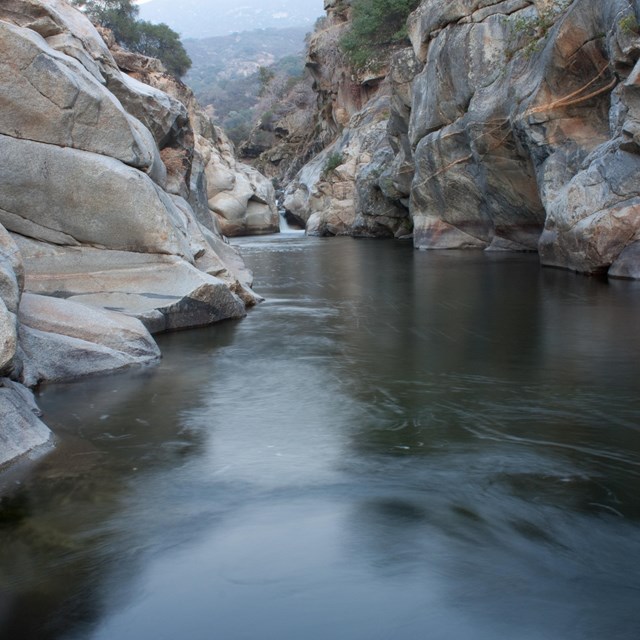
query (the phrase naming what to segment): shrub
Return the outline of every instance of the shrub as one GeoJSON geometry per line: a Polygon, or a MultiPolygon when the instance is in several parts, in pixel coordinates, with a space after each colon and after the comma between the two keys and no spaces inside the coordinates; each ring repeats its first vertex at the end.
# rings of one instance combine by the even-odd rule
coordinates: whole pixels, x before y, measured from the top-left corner
{"type": "Polygon", "coordinates": [[[639,26],[636,16],[632,13],[630,13],[620,19],[619,24],[620,29],[624,34],[629,35],[638,34],[640,30],[640,24],[639,26]]]}
{"type": "Polygon", "coordinates": [[[118,44],[131,51],[160,59],[166,67],[168,72],[177,77],[181,77],[191,68],[191,61],[182,44],[178,34],[165,24],[153,24],[149,22],[138,20],[139,8],[130,0],[72,0],[73,4],[81,8],[93,22],[111,30],[118,44]]]}
{"type": "Polygon", "coordinates": [[[323,171],[323,175],[328,175],[344,162],[343,155],[339,152],[332,152],[328,157],[325,164],[323,171]]]}
{"type": "Polygon", "coordinates": [[[420,0],[354,0],[352,6],[352,19],[350,28],[342,38],[340,44],[350,63],[356,68],[363,68],[379,60],[379,48],[401,43],[407,40],[406,22],[409,15],[418,5],[420,0]]]}

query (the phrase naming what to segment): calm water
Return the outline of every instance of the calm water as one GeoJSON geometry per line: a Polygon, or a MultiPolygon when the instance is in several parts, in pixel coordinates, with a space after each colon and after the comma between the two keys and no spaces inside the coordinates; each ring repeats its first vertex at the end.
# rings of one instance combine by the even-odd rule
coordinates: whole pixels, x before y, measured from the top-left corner
{"type": "Polygon", "coordinates": [[[157,367],[43,389],[39,401],[59,438],[59,447],[27,474],[4,477],[5,493],[0,514],[0,639],[131,640],[638,640],[640,633],[640,285],[626,282],[610,283],[538,267],[535,256],[413,252],[406,243],[309,239],[294,235],[242,241],[241,246],[266,301],[241,321],[160,337],[165,360],[157,367]]]}

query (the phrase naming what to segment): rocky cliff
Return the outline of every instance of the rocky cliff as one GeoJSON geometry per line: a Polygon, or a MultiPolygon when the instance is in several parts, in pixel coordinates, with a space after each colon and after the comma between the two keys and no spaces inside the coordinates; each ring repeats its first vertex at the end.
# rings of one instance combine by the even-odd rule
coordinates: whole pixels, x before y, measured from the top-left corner
{"type": "MultiPolygon", "coordinates": [[[[392,99],[388,63],[374,69],[356,71],[351,68],[340,48],[340,39],[349,27],[351,15],[350,1],[342,0],[325,0],[327,18],[310,38],[307,57],[307,68],[312,78],[317,101],[313,139],[304,141],[307,148],[322,148],[289,183],[285,192],[284,205],[288,215],[306,226],[307,232],[314,235],[353,235],[385,237],[406,235],[410,230],[408,210],[397,198],[386,199],[379,186],[383,171],[394,156],[387,131],[392,99]]],[[[391,48],[387,53],[387,60],[391,60],[391,48]]]]}
{"type": "Polygon", "coordinates": [[[640,3],[627,0],[424,0],[408,20],[411,48],[389,51],[387,67],[372,75],[350,69],[336,45],[350,18],[350,3],[345,0],[325,0],[328,22],[312,38],[307,62],[315,81],[324,136],[332,139],[322,152],[302,168],[287,191],[285,207],[306,224],[310,234],[403,235],[412,226],[415,247],[422,249],[462,248],[539,251],[542,264],[615,277],[640,278],[640,152],[638,131],[640,87],[640,3]]]}
{"type": "Polygon", "coordinates": [[[50,440],[49,431],[40,419],[28,388],[45,381],[61,380],[156,361],[160,353],[150,333],[209,324],[218,320],[241,317],[257,299],[251,290],[251,275],[221,233],[267,232],[278,228],[272,184],[253,169],[236,162],[231,145],[203,114],[187,87],[165,74],[157,61],[124,52],[97,31],[84,16],[62,0],[4,0],[0,6],[0,465],[50,440]]]}

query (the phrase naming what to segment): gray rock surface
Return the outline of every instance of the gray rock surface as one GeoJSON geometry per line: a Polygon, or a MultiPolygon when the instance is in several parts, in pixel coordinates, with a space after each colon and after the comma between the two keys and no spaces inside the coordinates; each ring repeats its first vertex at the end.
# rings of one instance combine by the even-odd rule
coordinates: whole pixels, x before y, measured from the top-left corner
{"type": "MultiPolygon", "coordinates": [[[[539,250],[541,263],[588,273],[605,273],[640,236],[638,166],[640,149],[636,140],[640,119],[638,74],[631,70],[637,63],[640,47],[638,34],[623,28],[624,19],[638,10],[625,1],[597,2],[586,0],[564,3],[476,0],[443,4],[434,0],[424,0],[409,22],[414,52],[424,67],[412,84],[413,99],[407,115],[406,101],[396,100],[393,119],[406,123],[410,145],[398,149],[391,181],[402,188],[400,169],[413,168],[410,192],[415,244],[420,248],[474,248],[539,250]]],[[[632,250],[613,273],[634,274],[632,250]]]]}
{"type": "Polygon", "coordinates": [[[141,320],[151,333],[206,325],[227,318],[239,318],[245,315],[245,304],[224,281],[201,271],[178,257],[129,252],[107,251],[86,247],[57,247],[18,238],[18,243],[29,266],[24,287],[30,292],[69,299],[88,305],[132,316],[141,320]]]}
{"type": "Polygon", "coordinates": [[[113,249],[181,255],[191,260],[184,230],[180,226],[180,217],[169,197],[145,174],[113,158],[87,152],[0,135],[0,181],[4,186],[0,193],[0,222],[10,231],[56,244],[78,245],[85,244],[113,249]]]}
{"type": "Polygon", "coordinates": [[[52,435],[50,430],[39,418],[40,413],[34,401],[33,394],[25,387],[5,378],[0,378],[0,468],[33,450],[51,443],[52,435]]]}
{"type": "Polygon", "coordinates": [[[16,316],[8,310],[3,300],[0,297],[0,374],[5,375],[10,372],[12,363],[16,355],[17,343],[17,329],[16,316]]]}
{"type": "Polygon", "coordinates": [[[640,238],[638,164],[640,147],[640,3],[636,0],[450,0],[422,0],[407,22],[412,49],[388,50],[389,68],[370,73],[350,68],[336,46],[350,19],[350,2],[335,0],[325,3],[328,20],[310,39],[308,62],[319,104],[314,134],[322,150],[305,164],[285,192],[285,209],[313,234],[385,235],[407,236],[411,225],[417,249],[484,249],[492,251],[539,251],[541,263],[587,273],[608,273],[613,277],[633,277],[638,273],[636,244],[640,238]],[[387,139],[368,145],[377,126],[370,114],[387,123],[387,139]],[[331,152],[343,154],[342,163],[331,172],[322,171],[331,152]],[[388,110],[374,109],[389,90],[388,110]]]}
{"type": "Polygon", "coordinates": [[[125,111],[119,101],[92,75],[76,60],[51,48],[43,38],[32,30],[17,27],[5,22],[0,27],[0,133],[17,138],[79,149],[116,158],[129,165],[150,171],[157,160],[155,144],[142,124],[125,111]]]}
{"type": "Polygon", "coordinates": [[[250,290],[252,277],[238,252],[223,239],[219,227],[225,220],[210,209],[207,201],[226,188],[207,184],[207,167],[220,164],[230,173],[230,191],[243,184],[242,211],[234,212],[246,232],[278,230],[274,191],[269,181],[251,168],[236,163],[232,146],[213,125],[184,84],[164,74],[160,62],[119,49],[108,31],[98,32],[82,13],[63,0],[1,0],[0,5],[0,376],[6,376],[0,384],[0,465],[48,440],[50,434],[33,412],[33,400],[26,388],[44,381],[59,381],[156,362],[160,353],[146,326],[155,332],[206,325],[219,320],[243,317],[246,307],[261,299],[250,290]]]}

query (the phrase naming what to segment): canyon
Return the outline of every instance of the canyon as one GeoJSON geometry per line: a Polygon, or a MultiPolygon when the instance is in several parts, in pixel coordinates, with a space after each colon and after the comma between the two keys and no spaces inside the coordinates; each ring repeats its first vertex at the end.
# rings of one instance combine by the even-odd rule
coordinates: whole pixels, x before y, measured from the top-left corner
{"type": "Polygon", "coordinates": [[[518,0],[422,0],[407,20],[410,45],[396,44],[385,49],[379,61],[357,69],[349,63],[339,43],[353,20],[350,1],[325,0],[326,17],[308,38],[307,84],[270,123],[270,146],[255,153],[250,165],[238,160],[232,144],[197,103],[189,87],[165,73],[160,62],[121,49],[108,32],[101,32],[63,0],[6,0],[0,8],[0,388],[0,465],[50,442],[50,433],[39,417],[30,389],[40,384],[153,363],[161,356],[152,334],[242,317],[261,298],[251,290],[252,276],[227,237],[278,232],[279,222],[274,185],[279,183],[285,215],[312,235],[412,239],[415,248],[537,252],[542,265],[613,278],[640,279],[640,41],[637,2],[518,0]]]}

